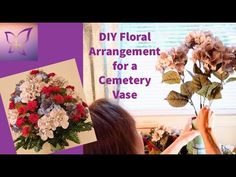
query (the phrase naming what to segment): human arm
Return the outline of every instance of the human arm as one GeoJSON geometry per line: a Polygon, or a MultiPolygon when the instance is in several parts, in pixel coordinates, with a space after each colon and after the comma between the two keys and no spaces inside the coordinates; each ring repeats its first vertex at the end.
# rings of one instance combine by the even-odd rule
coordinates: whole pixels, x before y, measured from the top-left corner
{"type": "Polygon", "coordinates": [[[197,120],[197,126],[200,133],[203,139],[207,155],[208,154],[221,154],[221,151],[217,144],[215,139],[213,133],[212,129],[210,125],[210,120],[212,117],[213,113],[209,108],[205,107],[203,107],[200,111],[197,120]]]}
{"type": "Polygon", "coordinates": [[[192,122],[191,120],[193,119],[189,119],[187,123],[187,124],[182,132],[178,138],[167,148],[161,153],[164,154],[178,154],[182,147],[186,145],[188,142],[192,141],[195,137],[199,135],[199,132],[198,131],[193,129],[192,126],[192,122]]]}

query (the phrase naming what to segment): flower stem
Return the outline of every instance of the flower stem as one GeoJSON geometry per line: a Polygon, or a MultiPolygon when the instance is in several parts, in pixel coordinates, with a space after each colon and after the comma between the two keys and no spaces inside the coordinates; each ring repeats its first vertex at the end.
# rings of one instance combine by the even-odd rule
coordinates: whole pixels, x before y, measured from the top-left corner
{"type": "Polygon", "coordinates": [[[202,96],[200,94],[200,109],[201,109],[203,105],[202,104],[202,96]]]}
{"type": "Polygon", "coordinates": [[[203,106],[205,106],[206,97],[205,95],[203,102],[203,106]]]}
{"type": "MultiPolygon", "coordinates": [[[[205,105],[203,104],[202,103],[202,96],[200,94],[200,109],[205,105]]],[[[202,66],[201,65],[200,59],[199,62],[199,67],[200,71],[202,66]]]]}
{"type": "Polygon", "coordinates": [[[190,101],[189,102],[194,109],[196,117],[197,116],[198,116],[196,108],[191,98],[190,97],[190,101]]]}
{"type": "MultiPolygon", "coordinates": [[[[196,117],[198,115],[197,112],[196,108],[190,96],[189,101],[189,102],[194,109],[196,117]]],[[[184,76],[180,78],[182,79],[181,80],[184,85],[184,76]]]]}
{"type": "Polygon", "coordinates": [[[210,108],[213,102],[213,100],[210,100],[209,102],[209,106],[210,108]]]}

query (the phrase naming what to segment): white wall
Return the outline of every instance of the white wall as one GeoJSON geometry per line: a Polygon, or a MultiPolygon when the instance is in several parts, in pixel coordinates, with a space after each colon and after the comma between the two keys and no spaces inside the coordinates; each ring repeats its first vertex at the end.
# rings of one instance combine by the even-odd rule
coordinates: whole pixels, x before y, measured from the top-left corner
{"type": "MultiPolygon", "coordinates": [[[[215,116],[214,119],[214,131],[215,137],[218,143],[231,145],[236,146],[236,116],[215,116]]],[[[187,122],[188,117],[178,116],[158,116],[152,117],[140,116],[136,116],[135,119],[137,123],[137,128],[149,128],[154,127],[158,123],[175,128],[179,128],[182,129],[185,125],[187,122]]]]}

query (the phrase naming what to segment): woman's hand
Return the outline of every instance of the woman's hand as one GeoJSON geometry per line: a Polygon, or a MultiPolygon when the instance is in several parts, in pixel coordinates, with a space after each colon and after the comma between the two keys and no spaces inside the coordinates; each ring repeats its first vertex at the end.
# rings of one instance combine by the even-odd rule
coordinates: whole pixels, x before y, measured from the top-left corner
{"type": "Polygon", "coordinates": [[[199,132],[200,130],[201,135],[203,138],[207,154],[221,154],[221,151],[213,135],[212,128],[213,117],[212,119],[213,112],[207,107],[203,107],[200,111],[197,120],[197,125],[199,132]]]}
{"type": "Polygon", "coordinates": [[[212,112],[208,107],[204,107],[200,110],[197,120],[197,125],[198,129],[201,133],[210,132],[211,132],[212,128],[212,126],[210,122],[214,121],[212,120],[210,120],[213,114],[213,110],[212,112]]]}
{"type": "Polygon", "coordinates": [[[186,145],[188,143],[193,140],[196,136],[200,135],[199,131],[193,129],[192,124],[192,118],[188,119],[188,121],[185,127],[178,138],[178,140],[181,144],[182,142],[182,146],[186,145]]]}
{"type": "Polygon", "coordinates": [[[164,154],[178,154],[182,147],[186,145],[188,142],[192,141],[195,137],[199,135],[199,132],[198,131],[193,129],[192,126],[192,119],[189,119],[185,127],[179,137],[166,149],[161,153],[164,154]]]}

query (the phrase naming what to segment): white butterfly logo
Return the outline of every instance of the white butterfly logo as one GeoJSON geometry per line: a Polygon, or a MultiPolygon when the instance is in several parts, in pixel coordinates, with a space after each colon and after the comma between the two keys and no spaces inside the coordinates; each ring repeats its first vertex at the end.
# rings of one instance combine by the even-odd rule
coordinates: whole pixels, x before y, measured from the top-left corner
{"type": "Polygon", "coordinates": [[[24,49],[27,42],[28,41],[29,41],[30,34],[32,30],[32,26],[31,28],[26,28],[21,31],[16,35],[13,33],[9,31],[5,32],[7,42],[8,42],[10,46],[9,49],[8,53],[12,53],[17,52],[23,55],[26,55],[25,49],[24,49]]]}

